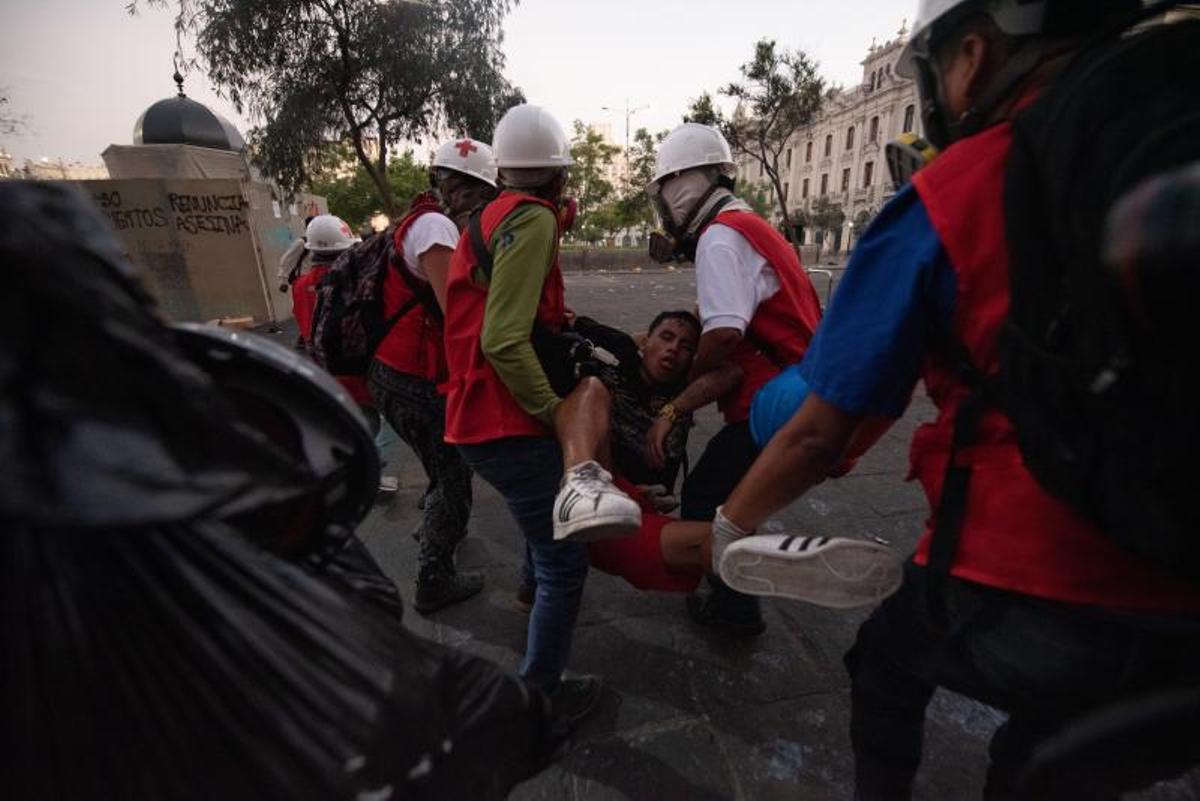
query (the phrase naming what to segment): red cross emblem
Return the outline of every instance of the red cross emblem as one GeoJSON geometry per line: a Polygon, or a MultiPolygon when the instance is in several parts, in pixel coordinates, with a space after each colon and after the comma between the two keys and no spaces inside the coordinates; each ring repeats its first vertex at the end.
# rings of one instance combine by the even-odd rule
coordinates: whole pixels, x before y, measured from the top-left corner
{"type": "Polygon", "coordinates": [[[459,153],[462,158],[466,159],[470,153],[479,151],[477,147],[470,139],[465,139],[455,144],[459,153]]]}

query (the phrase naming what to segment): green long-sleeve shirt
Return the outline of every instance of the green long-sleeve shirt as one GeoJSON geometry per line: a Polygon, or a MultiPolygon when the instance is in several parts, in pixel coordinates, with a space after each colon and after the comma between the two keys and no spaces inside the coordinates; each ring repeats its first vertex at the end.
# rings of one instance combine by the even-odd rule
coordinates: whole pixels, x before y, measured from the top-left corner
{"type": "MultiPolygon", "coordinates": [[[[483,353],[501,380],[526,412],[548,425],[552,425],[553,412],[561,400],[553,390],[538,360],[530,339],[543,286],[553,264],[557,246],[558,226],[556,217],[550,209],[536,204],[523,204],[505,218],[493,233],[489,246],[493,256],[493,269],[485,307],[481,343],[483,353]]],[[[487,282],[478,272],[475,280],[487,282]]]]}

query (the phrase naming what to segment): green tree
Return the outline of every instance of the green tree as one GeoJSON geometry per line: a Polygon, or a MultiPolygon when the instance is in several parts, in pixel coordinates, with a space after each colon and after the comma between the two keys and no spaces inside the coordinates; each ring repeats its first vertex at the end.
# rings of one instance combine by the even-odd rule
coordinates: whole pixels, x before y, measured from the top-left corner
{"type": "MultiPolygon", "coordinates": [[[[342,218],[356,231],[366,224],[376,215],[384,211],[384,201],[371,176],[361,164],[357,164],[350,175],[340,175],[327,170],[311,182],[311,191],[326,198],[330,212],[342,218]]],[[[413,154],[410,149],[388,163],[386,173],[389,187],[393,197],[402,205],[416,195],[428,189],[428,169],[414,160],[413,154]]]]}
{"type": "Polygon", "coordinates": [[[828,196],[822,195],[814,200],[807,218],[808,223],[818,235],[818,246],[817,261],[819,262],[822,248],[826,237],[841,228],[845,222],[845,215],[841,205],[830,200],[828,196]]]}
{"type": "Polygon", "coordinates": [[[646,128],[638,128],[626,155],[627,176],[621,189],[616,212],[618,222],[617,229],[628,228],[641,230],[643,237],[656,223],[654,210],[645,190],[654,177],[657,147],[669,132],[663,130],[652,136],[646,128]]]}
{"type": "Polygon", "coordinates": [[[610,208],[605,207],[614,195],[614,186],[605,176],[605,170],[610,167],[620,148],[607,143],[598,131],[576,119],[574,123],[574,133],[571,143],[571,156],[574,162],[570,172],[567,193],[575,197],[578,204],[576,229],[576,237],[586,242],[594,243],[618,227],[616,217],[610,208]]]}
{"type": "Polygon", "coordinates": [[[820,110],[823,99],[824,81],[818,76],[816,63],[802,51],[777,48],[775,40],[763,39],[756,44],[753,59],[741,67],[742,81],[729,84],[720,93],[737,101],[737,109],[731,118],[726,119],[707,92],[694,100],[685,120],[717,126],[729,142],[735,156],[746,156],[761,166],[774,193],[781,220],[789,239],[794,239],[794,230],[784,194],[780,165],[781,156],[793,134],[800,128],[813,122],[820,110]]]}
{"type": "Polygon", "coordinates": [[[488,141],[497,118],[522,97],[502,75],[501,25],[512,0],[433,0],[380,2],[376,0],[142,0],[152,6],[178,2],[177,31],[196,34],[197,50],[210,78],[231,100],[237,109],[265,122],[249,133],[255,162],[287,191],[295,191],[311,179],[314,162],[330,142],[347,144],[378,190],[385,211],[392,216],[400,209],[387,177],[390,154],[399,141],[418,141],[445,129],[488,141]]]}
{"type": "Polygon", "coordinates": [[[760,183],[754,183],[739,189],[738,196],[748,204],[755,213],[769,220],[774,216],[774,205],[769,188],[760,183]]]}

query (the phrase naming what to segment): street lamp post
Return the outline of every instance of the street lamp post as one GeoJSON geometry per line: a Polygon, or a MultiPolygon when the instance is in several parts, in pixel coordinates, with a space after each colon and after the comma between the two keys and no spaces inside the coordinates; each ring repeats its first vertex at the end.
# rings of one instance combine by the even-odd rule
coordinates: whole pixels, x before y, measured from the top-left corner
{"type": "MultiPolygon", "coordinates": [[[[626,174],[628,171],[628,157],[630,126],[630,119],[632,115],[640,111],[648,109],[650,105],[645,105],[634,108],[630,107],[628,98],[626,98],[623,111],[625,118],[625,145],[624,150],[626,161],[626,174]]],[[[602,106],[602,110],[609,111],[622,111],[621,108],[602,106]]]]}

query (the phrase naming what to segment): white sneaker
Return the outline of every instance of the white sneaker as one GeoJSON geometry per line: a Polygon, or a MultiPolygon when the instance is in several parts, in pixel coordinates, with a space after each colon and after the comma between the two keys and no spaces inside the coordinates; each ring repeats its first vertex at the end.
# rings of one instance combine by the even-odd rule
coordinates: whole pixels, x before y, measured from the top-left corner
{"type": "Polygon", "coordinates": [[[843,609],[876,603],[897,590],[902,580],[902,565],[890,549],[877,543],[857,539],[782,535],[760,535],[747,537],[727,546],[720,564],[721,579],[732,588],[747,594],[791,598],[830,608],[843,609]]]}
{"type": "Polygon", "coordinates": [[[636,534],[641,524],[641,510],[637,503],[614,486],[611,475],[594,461],[586,461],[569,469],[565,474],[553,508],[554,539],[581,542],[627,537],[636,534]]]}

